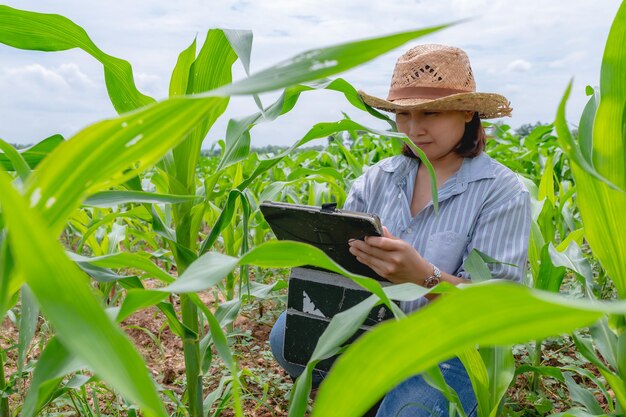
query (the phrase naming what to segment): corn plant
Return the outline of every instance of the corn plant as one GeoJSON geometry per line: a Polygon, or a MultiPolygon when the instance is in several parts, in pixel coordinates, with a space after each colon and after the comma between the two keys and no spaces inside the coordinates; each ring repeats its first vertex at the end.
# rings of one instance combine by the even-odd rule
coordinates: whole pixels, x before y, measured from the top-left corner
{"type": "MultiPolygon", "coordinates": [[[[437,300],[431,305],[403,320],[382,324],[355,342],[338,360],[327,378],[321,385],[313,416],[359,416],[372,405],[388,390],[409,376],[427,370],[436,364],[475,345],[498,345],[523,342],[529,339],[541,340],[545,336],[568,332],[591,324],[597,346],[608,365],[599,358],[590,344],[577,340],[581,353],[596,365],[615,394],[614,405],[611,400],[610,411],[620,415],[624,409],[624,389],[626,382],[623,372],[625,340],[623,302],[608,304],[570,300],[535,289],[524,288],[505,283],[485,282],[463,288],[437,300]],[[467,311],[477,312],[468,318],[467,311]],[[607,313],[609,320],[600,320],[607,313]],[[462,318],[450,321],[445,317],[462,318]]],[[[599,97],[592,97],[582,116],[579,142],[575,142],[566,126],[564,116],[565,97],[559,109],[556,124],[561,146],[570,159],[578,193],[578,199],[585,232],[593,251],[614,281],[621,299],[624,295],[624,255],[626,248],[620,230],[625,230],[623,211],[626,206],[624,112],[626,105],[626,85],[622,76],[626,63],[625,39],[626,29],[626,5],[622,4],[612,27],[604,54],[599,97]]],[[[490,415],[491,410],[479,410],[479,415],[490,415]]],[[[545,279],[539,271],[538,280],[545,279]]]]}
{"type": "MultiPolygon", "coordinates": [[[[0,5],[0,42],[19,48],[51,51],[81,48],[103,64],[107,88],[113,105],[121,116],[94,124],[54,148],[32,173],[22,154],[4,150],[10,166],[20,175],[16,189],[7,174],[0,174],[2,224],[8,231],[2,242],[2,268],[0,278],[2,312],[14,303],[16,291],[27,284],[45,315],[55,327],[56,335],[40,355],[22,414],[34,415],[48,402],[64,375],[86,367],[112,385],[121,394],[138,405],[146,416],[162,416],[166,413],[140,356],[92,293],[84,272],[67,256],[55,240],[83,201],[90,197],[100,202],[139,203],[151,216],[152,228],[171,251],[179,279],[158,268],[147,257],[133,253],[109,253],[88,242],[89,229],[80,228],[80,215],[75,225],[92,251],[103,255],[90,258],[71,255],[76,262],[102,268],[135,268],[170,285],[155,291],[144,290],[140,280],[118,281],[128,291],[120,307],[108,312],[119,322],[138,309],[156,304],[164,313],[173,332],[183,339],[187,385],[187,410],[191,416],[204,416],[201,370],[210,341],[231,370],[235,413],[242,415],[237,366],[216,316],[201,302],[195,292],[217,284],[238,265],[283,266],[314,264],[347,273],[328,261],[323,254],[287,244],[257,247],[239,259],[209,252],[225,225],[238,197],[246,204],[245,189],[259,176],[287,156],[287,152],[270,159],[257,161],[257,166],[248,178],[241,178],[228,193],[229,198],[209,234],[202,240],[197,239],[206,209],[211,203],[218,177],[249,153],[249,130],[255,123],[274,119],[293,108],[301,92],[322,88],[339,91],[353,104],[383,118],[360,102],[353,87],[342,80],[310,82],[358,65],[409,40],[442,27],[409,32],[307,52],[231,85],[230,68],[238,54],[248,71],[251,33],[213,30],[196,56],[195,41],[180,54],[170,82],[170,98],[159,103],[136,90],[129,63],[102,52],[78,25],[61,16],[27,12],[0,5]],[[278,101],[255,115],[229,124],[223,156],[214,174],[204,178],[204,195],[197,196],[196,166],[203,138],[228,104],[228,95],[251,94],[288,87],[278,101]],[[136,176],[156,164],[161,184],[169,194],[156,194],[144,192],[136,176]],[[171,223],[164,221],[154,201],[173,203],[171,223]],[[172,305],[163,301],[170,292],[180,293],[181,308],[177,315],[172,305]],[[200,340],[199,314],[209,323],[210,334],[200,340]],[[38,262],[32,262],[26,255],[32,251],[43,254],[38,262]],[[199,279],[204,282],[201,288],[187,286],[199,279]],[[34,244],[25,236],[42,236],[34,244]],[[106,190],[122,186],[111,193],[106,190]]],[[[346,128],[344,122],[317,125],[291,148],[346,128]]],[[[374,281],[353,277],[388,303],[390,302],[374,281]]],[[[3,412],[8,412],[6,402],[2,402],[3,412]]]]}

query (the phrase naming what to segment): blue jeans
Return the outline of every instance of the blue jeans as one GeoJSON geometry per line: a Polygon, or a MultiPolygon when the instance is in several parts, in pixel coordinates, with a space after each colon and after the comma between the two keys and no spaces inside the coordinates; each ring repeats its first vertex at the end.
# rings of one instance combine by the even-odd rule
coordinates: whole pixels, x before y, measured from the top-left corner
{"type": "MultiPolygon", "coordinates": [[[[441,392],[427,384],[421,375],[417,375],[406,380],[386,394],[375,417],[448,417],[448,402],[441,392]]],[[[457,393],[465,411],[468,417],[475,417],[477,403],[471,383],[464,367],[458,358],[454,358],[439,365],[445,380],[457,393]]],[[[304,370],[303,366],[291,363],[285,360],[283,351],[286,313],[282,312],[272,329],[269,337],[269,341],[272,352],[277,361],[293,379],[297,378],[304,370]]],[[[323,371],[314,370],[313,377],[313,387],[319,385],[326,375],[323,371]]]]}

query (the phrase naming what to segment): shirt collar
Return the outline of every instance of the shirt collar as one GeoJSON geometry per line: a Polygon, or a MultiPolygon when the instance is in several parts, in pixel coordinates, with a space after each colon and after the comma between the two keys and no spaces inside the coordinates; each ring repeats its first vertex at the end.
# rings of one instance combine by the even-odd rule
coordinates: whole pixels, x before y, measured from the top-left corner
{"type": "MultiPolygon", "coordinates": [[[[495,178],[494,167],[494,160],[482,151],[478,156],[471,158],[464,158],[463,162],[460,168],[446,183],[440,191],[440,201],[445,195],[446,197],[464,192],[466,190],[469,183],[483,179],[491,178],[495,178]]],[[[394,182],[401,186],[405,186],[409,173],[415,173],[418,167],[420,162],[418,158],[411,158],[403,155],[400,155],[395,157],[389,158],[381,162],[380,169],[388,173],[392,174],[394,182]]]]}

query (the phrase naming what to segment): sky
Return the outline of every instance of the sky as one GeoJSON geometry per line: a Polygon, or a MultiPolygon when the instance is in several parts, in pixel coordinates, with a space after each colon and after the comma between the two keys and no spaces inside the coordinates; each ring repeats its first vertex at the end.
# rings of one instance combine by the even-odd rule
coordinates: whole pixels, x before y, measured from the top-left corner
{"type": "MultiPolygon", "coordinates": [[[[585,85],[598,86],[602,54],[611,24],[620,4],[619,0],[428,0],[397,0],[390,2],[363,0],[247,0],[211,2],[204,0],[110,0],[106,2],[74,0],[5,0],[3,4],[26,10],[64,15],[83,27],[98,46],[108,54],[127,60],[132,64],[138,90],[159,100],[166,98],[171,73],[179,53],[196,38],[201,42],[210,28],[250,29],[254,36],[251,61],[252,74],[308,49],[463,20],[450,28],[410,42],[357,68],[337,75],[370,94],[386,97],[396,58],[412,46],[423,43],[440,43],[461,47],[469,55],[479,91],[504,94],[512,103],[513,117],[500,119],[514,129],[526,123],[553,122],[559,102],[569,81],[574,79],[574,87],[568,104],[567,119],[575,127],[586,102],[585,85]]],[[[106,93],[102,65],[81,50],[58,52],[23,51],[0,44],[0,138],[11,143],[33,144],[57,132],[69,138],[88,125],[116,115],[106,93]]],[[[386,128],[384,123],[352,107],[341,94],[327,90],[303,93],[294,110],[273,122],[259,125],[251,131],[252,146],[290,145],[300,139],[315,123],[341,120],[344,112],[356,121],[373,128],[386,128]]],[[[251,97],[234,97],[203,143],[206,149],[224,136],[228,120],[254,113],[258,110],[251,97]]],[[[269,105],[278,97],[279,91],[260,96],[265,106],[269,105]]],[[[246,76],[239,62],[232,67],[235,81],[246,76]]]]}

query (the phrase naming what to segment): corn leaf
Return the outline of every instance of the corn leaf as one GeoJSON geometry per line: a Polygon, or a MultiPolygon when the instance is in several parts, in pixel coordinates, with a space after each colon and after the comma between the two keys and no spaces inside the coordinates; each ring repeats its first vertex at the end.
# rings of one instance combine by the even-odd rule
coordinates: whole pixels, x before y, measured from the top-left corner
{"type": "Polygon", "coordinates": [[[355,88],[345,80],[339,78],[334,80],[322,80],[294,86],[286,88],[277,101],[262,111],[239,119],[231,119],[228,125],[225,140],[226,148],[220,163],[218,170],[225,168],[245,158],[250,153],[250,140],[249,131],[259,123],[272,121],[292,110],[303,92],[324,89],[343,93],[347,100],[355,107],[367,112],[380,119],[388,121],[393,128],[396,124],[385,115],[366,105],[361,101],[355,88]]]}
{"type": "MultiPolygon", "coordinates": [[[[626,251],[626,235],[620,231],[626,230],[626,217],[624,213],[626,202],[626,80],[623,75],[626,71],[626,2],[619,9],[609,34],[603,58],[600,83],[600,98],[595,117],[588,113],[593,111],[593,106],[588,106],[583,118],[587,124],[593,119],[593,138],[581,136],[581,142],[592,144],[593,165],[597,171],[598,175],[589,170],[589,165],[577,158],[573,159],[572,170],[577,188],[577,200],[585,230],[586,237],[594,254],[600,261],[614,282],[620,298],[626,298],[626,263],[623,258],[626,251]]],[[[559,114],[561,129],[558,135],[568,137],[569,131],[562,128],[564,118],[560,110],[559,114]]],[[[586,128],[580,131],[580,135],[587,135],[592,129],[586,128]]],[[[597,101],[594,95],[590,100],[597,101]]]]}
{"type": "Polygon", "coordinates": [[[31,341],[34,337],[39,317],[39,309],[31,291],[27,286],[23,286],[21,290],[21,310],[19,326],[18,349],[18,372],[22,372],[24,365],[26,364],[27,354],[29,350],[31,341]]]}
{"type": "Polygon", "coordinates": [[[480,346],[479,353],[484,363],[489,376],[489,398],[490,402],[489,417],[496,417],[503,398],[515,375],[515,361],[513,355],[511,346],[480,346]]]}
{"type": "Polygon", "coordinates": [[[30,174],[30,168],[29,166],[21,154],[12,146],[8,143],[1,139],[0,140],[0,149],[5,154],[1,155],[8,159],[10,167],[7,168],[13,168],[22,182],[23,183],[25,182],[30,174]]]}
{"type": "Polygon", "coordinates": [[[52,51],[62,51],[75,48],[80,48],[102,63],[108,92],[114,107],[118,113],[128,112],[154,102],[152,98],[142,94],[136,88],[130,64],[126,61],[109,55],[100,50],[91,40],[84,29],[65,17],[59,15],[38,13],[20,10],[5,6],[0,6],[0,42],[16,48],[29,50],[52,51]]]}
{"type": "Polygon", "coordinates": [[[94,266],[106,268],[132,268],[144,271],[151,277],[156,278],[166,283],[170,283],[174,281],[173,277],[146,258],[139,253],[122,252],[95,257],[88,257],[69,252],[68,255],[71,259],[80,264],[90,264],[94,266]]]}
{"type": "Polygon", "coordinates": [[[70,352],[82,360],[95,372],[128,398],[138,404],[147,416],[167,416],[143,360],[129,339],[107,316],[93,293],[86,276],[68,259],[60,245],[53,237],[49,227],[38,212],[30,207],[24,198],[17,193],[5,173],[0,173],[0,201],[7,223],[9,239],[17,268],[24,276],[42,311],[55,328],[58,338],[70,352]],[[31,253],[39,254],[37,262],[33,262],[31,253]]]}
{"type": "Polygon", "coordinates": [[[83,203],[85,206],[104,207],[115,207],[122,204],[133,203],[142,203],[161,204],[163,203],[172,204],[188,202],[200,199],[203,197],[192,195],[183,195],[163,194],[138,191],[133,191],[118,190],[114,191],[103,191],[95,193],[88,197],[83,203]]]}
{"type": "Polygon", "coordinates": [[[477,402],[478,415],[483,416],[489,416],[491,408],[490,385],[490,381],[486,366],[481,356],[474,346],[458,352],[458,356],[467,372],[475,394],[477,402]]]}
{"type": "Polygon", "coordinates": [[[346,276],[352,279],[357,283],[379,297],[389,308],[403,316],[396,305],[388,299],[379,283],[373,279],[353,274],[347,271],[329,258],[320,250],[312,246],[297,242],[285,241],[270,241],[255,247],[240,258],[233,257],[214,252],[208,252],[196,260],[189,268],[193,272],[188,274],[185,273],[174,282],[159,290],[167,292],[189,293],[196,292],[209,288],[219,282],[239,264],[243,265],[250,264],[262,267],[274,267],[283,268],[307,265],[317,266],[346,276]]]}
{"type": "Polygon", "coordinates": [[[190,131],[207,118],[213,119],[218,117],[219,107],[223,107],[224,99],[195,100],[174,98],[122,116],[116,119],[102,121],[91,126],[78,133],[75,137],[61,144],[39,165],[38,169],[29,178],[28,185],[30,202],[44,213],[55,234],[59,232],[70,213],[77,208],[86,196],[124,182],[156,163],[173,146],[183,140],[190,131]]]}
{"type": "Polygon", "coordinates": [[[58,338],[54,337],[47,343],[45,348],[38,359],[36,367],[31,380],[29,390],[26,397],[21,415],[24,417],[33,417],[39,414],[39,410],[43,408],[50,400],[54,392],[67,374],[78,370],[86,366],[71,353],[59,342],[58,338]]]}
{"type": "Polygon", "coordinates": [[[179,54],[178,59],[170,79],[169,92],[170,97],[185,95],[187,91],[187,87],[189,83],[189,79],[191,72],[191,67],[195,61],[196,51],[196,39],[194,39],[190,46],[184,50],[179,54]]]}
{"type": "MultiPolygon", "coordinates": [[[[64,140],[62,136],[57,134],[49,137],[36,144],[31,147],[24,149],[18,151],[31,169],[36,168],[40,161],[44,158],[57,146],[64,140]]],[[[0,154],[0,164],[8,171],[14,171],[15,167],[9,158],[4,154],[0,154]]]]}
{"type": "Polygon", "coordinates": [[[443,29],[451,25],[441,25],[424,29],[399,33],[387,36],[352,42],[307,51],[279,63],[238,82],[220,88],[210,93],[217,95],[234,95],[258,93],[273,90],[277,90],[289,86],[323,78],[355,67],[389,51],[411,40],[443,29]]]}
{"type": "Polygon", "coordinates": [[[481,284],[475,284],[440,298],[427,307],[402,320],[380,324],[357,340],[335,363],[333,369],[321,385],[312,416],[341,417],[360,416],[389,390],[407,378],[423,371],[476,344],[489,345],[515,344],[571,331],[595,322],[606,312],[626,312],[626,303],[604,304],[577,301],[502,281],[489,281],[481,284]],[[464,317],[464,320],[448,320],[449,317],[464,317]],[[416,344],[420,344],[420,349],[415,349],[416,344]],[[426,337],[430,343],[423,343],[426,337]]]}
{"type": "MultiPolygon", "coordinates": [[[[217,88],[232,81],[231,67],[237,57],[222,30],[210,30],[198,56],[190,67],[186,94],[196,94],[217,88]]],[[[195,171],[202,141],[217,118],[206,118],[200,122],[196,128],[191,132],[189,137],[174,149],[173,153],[176,172],[175,179],[190,193],[191,186],[195,188],[195,171]]],[[[226,108],[229,100],[223,100],[218,111],[220,115],[226,108]]]]}

